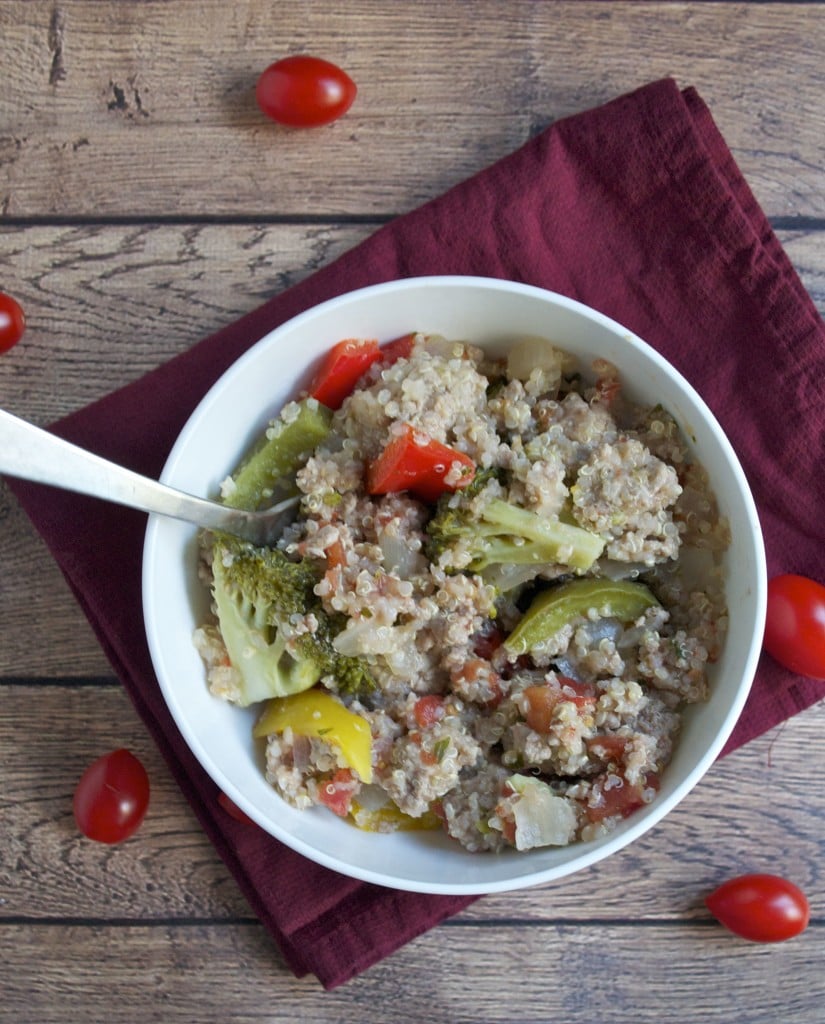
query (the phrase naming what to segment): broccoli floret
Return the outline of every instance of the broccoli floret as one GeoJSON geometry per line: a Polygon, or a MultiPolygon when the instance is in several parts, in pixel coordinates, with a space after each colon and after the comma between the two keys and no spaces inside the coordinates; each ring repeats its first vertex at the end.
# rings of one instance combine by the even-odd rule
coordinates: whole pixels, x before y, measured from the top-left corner
{"type": "Polygon", "coordinates": [[[254,546],[227,535],[215,537],[213,556],[213,592],[220,628],[230,661],[241,677],[242,687],[236,702],[244,705],[276,696],[284,696],[307,689],[324,676],[334,676],[339,691],[354,692],[370,688],[375,684],[366,665],[356,658],[340,656],[331,643],[338,629],[313,591],[320,572],[310,560],[292,561],[279,549],[254,546]],[[291,616],[312,614],[318,627],[313,631],[291,636],[287,626],[291,616]]]}
{"type": "Polygon", "coordinates": [[[283,696],[307,689],[320,679],[320,668],[309,660],[298,660],[287,651],[285,638],[275,624],[274,608],[261,589],[252,584],[251,560],[246,557],[241,571],[246,580],[246,587],[232,578],[233,563],[227,564],[224,550],[216,543],[213,565],[213,595],[221,632],[230,662],[237,670],[240,680],[240,688],[232,697],[233,701],[244,706],[276,696],[283,696]]]}
{"type": "Polygon", "coordinates": [[[374,689],[376,685],[367,663],[362,659],[354,656],[340,654],[333,645],[333,638],[345,627],[345,617],[331,617],[316,609],[315,614],[319,626],[314,632],[304,634],[297,638],[295,646],[300,655],[321,666],[321,677],[334,677],[335,687],[340,693],[361,693],[374,689]]]}
{"type": "Polygon", "coordinates": [[[516,506],[498,497],[483,498],[476,495],[466,495],[462,492],[457,499],[453,496],[442,502],[426,528],[429,538],[428,552],[431,560],[438,560],[446,553],[456,554],[471,572],[481,572],[490,566],[505,565],[563,565],[586,572],[604,549],[604,541],[598,536],[576,526],[542,517],[536,513],[516,506]]]}
{"type": "Polygon", "coordinates": [[[292,561],[279,548],[259,547],[227,535],[222,535],[215,541],[214,560],[223,562],[223,576],[227,583],[244,594],[255,607],[257,620],[265,619],[271,626],[296,614],[305,614],[310,605],[318,603],[313,591],[320,577],[318,570],[308,560],[292,561]]]}
{"type": "MultiPolygon", "coordinates": [[[[476,497],[488,488],[493,481],[504,486],[506,482],[506,474],[504,470],[498,467],[490,467],[477,470],[472,480],[468,485],[461,489],[459,497],[463,504],[476,497]]],[[[444,503],[449,502],[451,495],[444,495],[444,503]]]]}

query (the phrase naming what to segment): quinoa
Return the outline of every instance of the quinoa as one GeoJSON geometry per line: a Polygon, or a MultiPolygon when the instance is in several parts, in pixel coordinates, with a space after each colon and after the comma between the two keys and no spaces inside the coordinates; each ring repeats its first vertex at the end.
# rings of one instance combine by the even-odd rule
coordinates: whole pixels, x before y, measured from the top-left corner
{"type": "MultiPolygon", "coordinates": [[[[358,825],[375,829],[439,827],[470,852],[493,852],[594,840],[653,799],[677,743],[683,708],[709,697],[709,670],[723,647],[728,618],[720,558],[730,539],[702,465],[694,461],[678,425],[665,408],[637,408],[624,397],[619,370],[602,361],[585,368],[548,343],[538,365],[522,369],[525,359],[494,360],[468,342],[415,334],[400,358],[377,358],[330,417],[330,431],[296,469],[295,482],[301,501],[297,517],[276,546],[288,560],[315,572],[306,607],[258,626],[256,656],[281,647],[297,659],[302,636],[328,636],[330,664],[359,665],[372,684],[353,691],[349,675],[325,667],[311,689],[329,699],[330,728],[302,729],[299,719],[264,736],[266,779],[296,808],[325,807],[358,825]],[[559,618],[523,651],[510,642],[536,605],[568,581],[614,582],[640,604],[630,612],[599,597],[559,618]],[[376,464],[410,427],[414,446],[442,446],[440,495],[418,493],[416,483],[383,489],[367,486],[376,464]],[[494,538],[511,554],[484,562],[479,540],[495,533],[487,517],[495,502],[574,539],[549,547],[511,532],[494,538]],[[360,765],[345,734],[349,715],[368,725],[370,773],[360,765]],[[435,526],[453,515],[475,526],[446,542],[435,526]],[[585,538],[598,552],[585,567],[576,563],[578,539],[585,538]]],[[[233,664],[215,600],[214,614],[194,635],[213,695],[239,705],[246,700],[243,659],[233,664]]],[[[203,538],[202,580],[215,591],[211,536],[203,538]]],[[[296,422],[300,405],[291,402],[281,423],[296,422]]],[[[221,486],[225,498],[236,490],[231,476],[221,486]]]]}

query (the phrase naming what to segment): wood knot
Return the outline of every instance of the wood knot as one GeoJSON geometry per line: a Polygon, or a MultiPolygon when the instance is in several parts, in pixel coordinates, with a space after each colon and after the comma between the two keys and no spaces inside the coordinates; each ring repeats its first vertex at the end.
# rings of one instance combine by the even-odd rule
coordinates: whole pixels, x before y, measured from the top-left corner
{"type": "Polygon", "coordinates": [[[54,86],[66,78],[67,72],[64,60],[64,46],[66,21],[64,11],[59,7],[55,7],[51,15],[48,33],[48,46],[52,56],[49,74],[49,84],[54,86]]]}

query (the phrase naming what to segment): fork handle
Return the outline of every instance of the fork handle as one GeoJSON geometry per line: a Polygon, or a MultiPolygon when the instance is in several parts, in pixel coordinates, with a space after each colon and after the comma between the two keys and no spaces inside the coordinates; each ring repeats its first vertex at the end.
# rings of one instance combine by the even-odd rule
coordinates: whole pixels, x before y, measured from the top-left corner
{"type": "Polygon", "coordinates": [[[237,532],[237,521],[248,515],[175,489],[106,460],[0,409],[0,473],[95,497],[145,512],[160,514],[215,529],[223,529],[237,532]]]}

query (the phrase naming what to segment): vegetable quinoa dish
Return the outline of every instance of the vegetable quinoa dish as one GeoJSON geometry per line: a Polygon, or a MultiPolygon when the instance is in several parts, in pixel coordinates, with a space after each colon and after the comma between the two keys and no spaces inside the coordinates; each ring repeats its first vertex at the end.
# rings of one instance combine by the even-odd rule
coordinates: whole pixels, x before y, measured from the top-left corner
{"type": "Polygon", "coordinates": [[[221,533],[201,534],[202,576],[212,595],[212,617],[194,633],[213,695],[241,706],[262,704],[253,732],[265,747],[265,776],[287,802],[300,809],[320,805],[369,831],[439,827],[469,851],[523,850],[596,838],[654,798],[678,738],[682,709],[707,697],[707,666],[719,657],[728,618],[719,556],[730,540],[701,464],[694,461],[673,417],[662,407],[640,408],[626,398],[617,369],[603,360],[584,367],[544,338],[519,339],[500,360],[469,343],[415,333],[381,346],[375,341],[343,340],[327,354],[307,393],[286,405],[238,470],[222,484],[222,501],[237,508],[262,508],[292,494],[300,497],[294,520],[274,547],[259,547],[221,533]]]}

